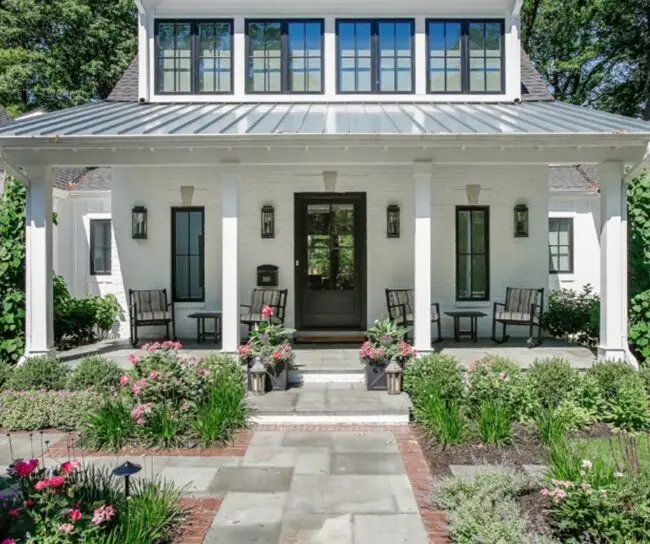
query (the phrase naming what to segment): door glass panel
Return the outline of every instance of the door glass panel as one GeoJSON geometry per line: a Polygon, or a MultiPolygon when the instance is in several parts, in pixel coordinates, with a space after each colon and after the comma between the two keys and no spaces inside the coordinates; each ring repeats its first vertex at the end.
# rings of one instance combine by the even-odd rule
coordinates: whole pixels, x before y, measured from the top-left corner
{"type": "Polygon", "coordinates": [[[307,272],[308,276],[307,284],[308,290],[350,290],[355,288],[354,235],[354,206],[350,204],[308,204],[307,209],[307,255],[308,263],[307,272]]]}

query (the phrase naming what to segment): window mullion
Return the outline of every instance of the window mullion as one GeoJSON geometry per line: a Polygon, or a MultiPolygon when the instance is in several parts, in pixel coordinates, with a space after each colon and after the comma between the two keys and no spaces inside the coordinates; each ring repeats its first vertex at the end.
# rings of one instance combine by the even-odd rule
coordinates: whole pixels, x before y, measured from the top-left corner
{"type": "Polygon", "coordinates": [[[284,20],[281,24],[281,53],[280,57],[281,81],[281,93],[285,93],[289,92],[288,88],[289,82],[288,39],[288,22],[284,20]]]}

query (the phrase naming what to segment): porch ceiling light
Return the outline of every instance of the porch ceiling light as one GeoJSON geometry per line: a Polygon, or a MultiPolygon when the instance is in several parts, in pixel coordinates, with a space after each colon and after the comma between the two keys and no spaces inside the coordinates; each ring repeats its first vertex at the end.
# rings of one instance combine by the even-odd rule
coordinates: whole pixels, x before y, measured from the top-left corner
{"type": "Polygon", "coordinates": [[[393,204],[388,206],[387,207],[387,238],[400,238],[400,206],[393,204]]]}
{"type": "Polygon", "coordinates": [[[529,235],[529,211],[527,205],[523,204],[517,204],[514,208],[514,234],[515,238],[527,238],[529,235]]]}
{"type": "Polygon", "coordinates": [[[132,239],[147,239],[147,209],[143,206],[137,206],[132,209],[132,239]]]}
{"type": "Polygon", "coordinates": [[[275,217],[274,210],[273,206],[267,204],[262,207],[261,212],[261,237],[264,239],[270,239],[275,238],[275,217]]]}

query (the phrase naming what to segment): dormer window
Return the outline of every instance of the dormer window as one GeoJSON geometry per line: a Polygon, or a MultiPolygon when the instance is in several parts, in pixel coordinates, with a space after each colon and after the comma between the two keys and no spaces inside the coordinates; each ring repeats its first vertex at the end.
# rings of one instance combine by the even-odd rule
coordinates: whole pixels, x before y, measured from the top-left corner
{"type": "Polygon", "coordinates": [[[248,68],[247,73],[247,93],[264,93],[319,94],[323,92],[323,20],[249,20],[246,24],[248,68]]]}
{"type": "Polygon", "coordinates": [[[428,60],[428,93],[438,93],[501,94],[505,90],[504,22],[500,20],[427,20],[428,60]]]}
{"type": "Polygon", "coordinates": [[[338,89],[339,93],[387,93],[391,94],[410,93],[414,91],[413,47],[414,21],[406,19],[388,20],[337,20],[337,39],[338,89]]]}
{"type": "Polygon", "coordinates": [[[159,94],[224,94],[233,92],[233,55],[232,44],[233,24],[232,20],[157,20],[156,25],[156,89],[159,94]]]}

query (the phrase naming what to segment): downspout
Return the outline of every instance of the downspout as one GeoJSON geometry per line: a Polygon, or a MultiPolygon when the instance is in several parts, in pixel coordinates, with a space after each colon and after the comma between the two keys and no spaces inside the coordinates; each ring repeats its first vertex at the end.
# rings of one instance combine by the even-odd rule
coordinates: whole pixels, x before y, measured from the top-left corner
{"type": "Polygon", "coordinates": [[[142,0],[134,0],[139,14],[138,45],[138,66],[139,76],[138,101],[141,103],[148,103],[150,100],[150,88],[149,81],[150,77],[149,62],[149,46],[150,36],[149,13],[142,0]]]}
{"type": "MultiPolygon", "coordinates": [[[[644,168],[650,159],[650,142],[648,142],[644,153],[640,161],[633,166],[622,178],[621,190],[622,194],[621,199],[622,205],[621,216],[624,228],[622,230],[622,243],[624,246],[626,256],[628,251],[628,238],[627,223],[628,219],[627,190],[628,186],[644,168]]],[[[624,348],[626,357],[628,363],[638,369],[639,367],[639,362],[629,349],[629,337],[622,338],[621,344],[624,348]]],[[[621,276],[627,280],[628,274],[627,265],[627,258],[622,264],[624,268],[624,274],[621,276]]],[[[625,300],[624,315],[627,320],[628,314],[628,301],[625,300]]]]}

